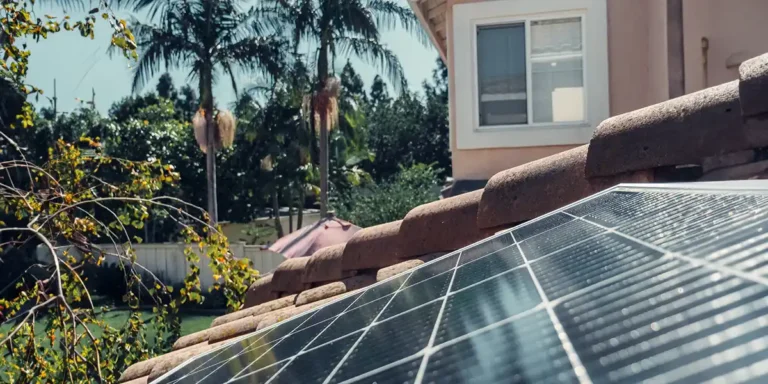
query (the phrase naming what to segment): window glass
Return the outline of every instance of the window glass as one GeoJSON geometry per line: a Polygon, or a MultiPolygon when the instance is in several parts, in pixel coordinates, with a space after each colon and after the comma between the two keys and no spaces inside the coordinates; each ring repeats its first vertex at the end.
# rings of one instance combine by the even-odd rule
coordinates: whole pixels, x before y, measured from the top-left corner
{"type": "Polygon", "coordinates": [[[532,115],[534,123],[561,122],[576,122],[585,120],[584,111],[583,55],[581,18],[572,18],[538,21],[531,21],[531,37],[532,115]]]}
{"type": "Polygon", "coordinates": [[[478,92],[479,96],[479,120],[480,126],[523,124],[528,124],[527,98],[525,23],[520,23],[497,26],[487,26],[479,27],[477,33],[478,92]]]}

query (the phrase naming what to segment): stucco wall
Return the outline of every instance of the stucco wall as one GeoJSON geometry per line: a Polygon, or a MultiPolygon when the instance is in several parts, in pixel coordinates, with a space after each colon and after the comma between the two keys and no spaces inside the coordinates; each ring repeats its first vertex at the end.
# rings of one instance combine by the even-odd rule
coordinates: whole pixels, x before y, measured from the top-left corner
{"type": "Polygon", "coordinates": [[[768,23],[766,19],[768,12],[768,1],[762,0],[683,0],[683,16],[685,51],[686,92],[693,92],[704,88],[701,42],[701,37],[707,37],[709,41],[707,86],[718,85],[738,78],[738,67],[727,68],[725,64],[729,61],[736,65],[744,59],[749,58],[768,52],[768,23]]]}
{"type": "Polygon", "coordinates": [[[666,100],[668,96],[666,42],[666,0],[620,1],[608,0],[608,8],[609,52],[611,115],[617,115],[666,100]]]}

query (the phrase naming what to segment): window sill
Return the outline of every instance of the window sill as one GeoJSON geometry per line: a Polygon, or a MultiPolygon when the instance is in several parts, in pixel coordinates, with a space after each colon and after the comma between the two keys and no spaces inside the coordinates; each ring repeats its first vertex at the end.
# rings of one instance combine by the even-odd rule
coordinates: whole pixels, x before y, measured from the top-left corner
{"type": "Polygon", "coordinates": [[[588,143],[592,136],[593,125],[586,123],[550,124],[536,124],[516,126],[510,126],[488,127],[463,130],[457,130],[457,149],[513,148],[547,146],[562,145],[579,145],[588,143]]]}
{"type": "Polygon", "coordinates": [[[592,128],[588,122],[564,122],[562,123],[537,123],[529,124],[509,125],[487,126],[475,127],[474,132],[490,132],[503,131],[507,132],[524,131],[542,129],[565,129],[592,128]]]}

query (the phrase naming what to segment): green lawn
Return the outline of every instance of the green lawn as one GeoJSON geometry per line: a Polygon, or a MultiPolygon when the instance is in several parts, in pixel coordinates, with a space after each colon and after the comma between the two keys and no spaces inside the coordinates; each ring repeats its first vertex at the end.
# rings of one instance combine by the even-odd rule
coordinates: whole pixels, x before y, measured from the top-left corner
{"type": "MultiPolygon", "coordinates": [[[[181,332],[182,336],[203,330],[209,328],[211,323],[218,315],[213,314],[207,315],[187,313],[189,314],[182,314],[181,332]]],[[[129,315],[129,310],[113,310],[104,315],[104,320],[111,326],[115,328],[120,328],[125,324],[129,315]]],[[[36,321],[36,333],[43,337],[46,319],[40,319],[36,321]]],[[[0,334],[6,334],[13,329],[13,324],[7,324],[0,327],[0,334]]],[[[144,320],[149,322],[153,315],[152,311],[142,311],[144,320]]],[[[96,337],[100,336],[100,328],[94,327],[93,330],[96,337]]]]}
{"type": "MultiPolygon", "coordinates": [[[[182,320],[181,327],[181,332],[182,336],[203,330],[209,328],[211,323],[218,315],[182,314],[181,315],[182,320]]],[[[115,328],[119,328],[124,325],[129,315],[128,310],[115,310],[108,313],[104,316],[104,320],[111,326],[115,328]]],[[[143,317],[147,322],[153,317],[153,313],[150,311],[143,311],[143,317]]]]}

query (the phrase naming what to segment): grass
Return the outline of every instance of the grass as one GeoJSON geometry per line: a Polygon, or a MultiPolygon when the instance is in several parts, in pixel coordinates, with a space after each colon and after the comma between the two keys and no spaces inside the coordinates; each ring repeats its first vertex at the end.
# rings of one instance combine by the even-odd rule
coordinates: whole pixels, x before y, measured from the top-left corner
{"type": "MultiPolygon", "coordinates": [[[[209,328],[212,320],[220,315],[206,315],[181,313],[181,334],[182,336],[200,331],[209,328]]],[[[119,328],[123,326],[127,320],[129,315],[129,310],[114,310],[104,315],[104,320],[111,326],[115,328],[119,328]]],[[[142,311],[143,318],[148,321],[155,315],[150,311],[142,311]]]]}
{"type": "MultiPolygon", "coordinates": [[[[217,314],[204,315],[193,313],[181,313],[181,335],[183,336],[209,328],[214,318],[218,316],[217,314]]],[[[113,310],[103,315],[103,319],[113,328],[121,328],[126,322],[130,314],[129,310],[113,310]]],[[[46,323],[46,319],[38,319],[35,325],[36,331],[36,335],[41,335],[38,337],[44,337],[44,330],[46,323]]],[[[14,324],[7,324],[0,327],[0,334],[7,335],[13,328],[14,324]]],[[[142,311],[142,318],[148,323],[154,315],[151,311],[142,311]]],[[[94,326],[90,329],[94,332],[94,336],[99,337],[101,333],[101,329],[94,326]]]]}

